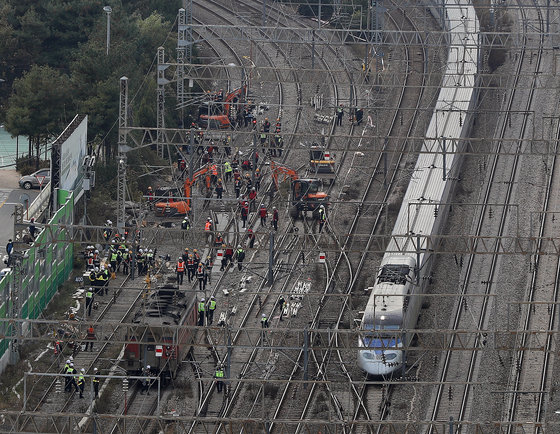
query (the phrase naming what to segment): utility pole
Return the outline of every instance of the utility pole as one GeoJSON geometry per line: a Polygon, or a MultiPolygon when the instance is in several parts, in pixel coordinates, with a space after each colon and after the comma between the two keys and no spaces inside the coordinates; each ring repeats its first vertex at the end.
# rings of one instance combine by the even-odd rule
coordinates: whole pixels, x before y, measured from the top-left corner
{"type": "Polygon", "coordinates": [[[255,181],[255,176],[257,164],[257,160],[256,157],[258,148],[257,139],[257,134],[256,127],[253,133],[253,146],[252,165],[252,169],[251,182],[254,187],[255,181]]]}
{"type": "Polygon", "coordinates": [[[15,365],[19,360],[19,339],[23,333],[21,320],[22,298],[22,279],[24,271],[23,260],[27,258],[27,253],[18,252],[14,250],[10,256],[10,264],[12,268],[13,277],[9,299],[11,303],[10,306],[10,318],[15,320],[10,327],[10,331],[11,337],[9,345],[10,354],[9,359],[10,364],[15,365]]]}
{"type": "Polygon", "coordinates": [[[113,9],[109,6],[105,6],[103,9],[104,13],[105,11],[107,15],[107,27],[106,46],[106,54],[108,57],[109,52],[110,40],[110,17],[112,10],[113,9]]]}
{"type": "Polygon", "coordinates": [[[268,274],[267,279],[268,285],[272,287],[274,280],[273,270],[274,264],[274,249],[275,237],[275,233],[273,230],[270,234],[269,251],[269,259],[268,274]]]}
{"type": "Polygon", "coordinates": [[[184,109],[187,97],[186,95],[184,82],[185,80],[185,63],[192,63],[192,46],[193,42],[192,33],[192,0],[185,0],[185,7],[178,10],[178,28],[177,51],[177,104],[179,105],[181,113],[181,122],[182,128],[185,128],[184,123],[184,109]]]}
{"type": "Polygon", "coordinates": [[[181,128],[184,128],[184,109],[186,98],[184,88],[184,71],[185,65],[186,43],[186,10],[180,7],[178,14],[178,25],[177,52],[177,103],[180,108],[180,116],[181,128]]]}
{"type": "MultiPolygon", "coordinates": [[[[191,127],[189,135],[189,143],[190,153],[191,157],[188,169],[189,171],[189,179],[191,183],[190,193],[190,202],[191,225],[194,225],[195,217],[194,208],[193,193],[194,189],[192,188],[192,184],[194,173],[195,154],[194,143],[194,131],[191,127]]],[[[185,199],[189,200],[189,198],[185,199]]]]}
{"type": "Polygon", "coordinates": [[[126,201],[126,153],[128,149],[126,144],[127,140],[127,129],[128,125],[127,121],[128,101],[128,78],[124,75],[120,80],[120,93],[119,116],[118,147],[117,200],[117,229],[123,233],[126,222],[125,199],[126,201]]]}
{"type": "Polygon", "coordinates": [[[165,77],[165,71],[169,65],[165,63],[165,55],[163,47],[158,47],[157,54],[157,133],[156,144],[158,155],[163,158],[164,157],[163,146],[166,141],[166,135],[163,130],[165,127],[165,96],[164,85],[170,82],[165,77]]]}

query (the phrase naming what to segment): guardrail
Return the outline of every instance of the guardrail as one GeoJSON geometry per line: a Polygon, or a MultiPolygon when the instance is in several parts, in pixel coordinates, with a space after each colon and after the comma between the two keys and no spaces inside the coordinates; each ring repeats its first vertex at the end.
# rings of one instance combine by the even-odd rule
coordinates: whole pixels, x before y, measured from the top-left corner
{"type": "Polygon", "coordinates": [[[26,214],[27,219],[24,219],[27,221],[33,218],[37,219],[49,205],[51,195],[50,194],[50,181],[42,190],[38,196],[34,200],[31,204],[28,209],[27,216],[26,214]]]}

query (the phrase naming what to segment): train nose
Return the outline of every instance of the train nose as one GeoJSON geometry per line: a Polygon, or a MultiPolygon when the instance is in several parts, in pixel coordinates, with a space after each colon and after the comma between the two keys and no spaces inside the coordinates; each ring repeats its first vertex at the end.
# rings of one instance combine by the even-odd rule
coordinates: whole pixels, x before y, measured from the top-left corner
{"type": "Polygon", "coordinates": [[[402,351],[386,351],[364,350],[360,350],[358,358],[360,367],[370,375],[375,377],[388,375],[397,370],[402,364],[402,351]]]}

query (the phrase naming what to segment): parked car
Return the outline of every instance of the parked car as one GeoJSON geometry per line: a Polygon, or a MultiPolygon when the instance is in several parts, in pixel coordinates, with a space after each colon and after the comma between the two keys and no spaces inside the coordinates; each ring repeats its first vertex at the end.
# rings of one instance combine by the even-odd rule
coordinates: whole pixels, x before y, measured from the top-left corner
{"type": "Polygon", "coordinates": [[[38,188],[41,186],[46,186],[50,181],[50,169],[42,169],[37,171],[30,175],[23,176],[19,181],[20,187],[28,190],[34,188],[38,188]]]}

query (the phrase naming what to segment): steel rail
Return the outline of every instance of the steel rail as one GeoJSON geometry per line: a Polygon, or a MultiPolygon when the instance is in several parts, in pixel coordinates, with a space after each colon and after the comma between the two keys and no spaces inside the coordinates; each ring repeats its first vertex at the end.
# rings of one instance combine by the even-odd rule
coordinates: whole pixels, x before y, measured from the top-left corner
{"type": "MultiPolygon", "coordinates": [[[[489,179],[484,193],[483,204],[476,226],[476,235],[481,233],[484,221],[484,216],[490,196],[499,158],[499,150],[502,145],[499,141],[497,151],[491,167],[489,179]]],[[[449,348],[445,353],[444,362],[439,380],[439,384],[431,417],[431,421],[436,421],[446,380],[450,365],[452,352],[449,348]]],[[[461,318],[464,295],[467,294],[469,278],[474,268],[474,255],[470,255],[467,265],[453,323],[453,330],[457,329],[461,318]]],[[[510,202],[513,189],[513,183],[517,170],[520,155],[517,151],[512,167],[505,199],[506,204],[510,202]]],[[[492,288],[491,283],[486,287],[477,327],[481,329],[485,321],[489,298],[492,288]]],[[[468,384],[464,389],[459,410],[458,421],[463,420],[466,412],[470,391],[468,384]]],[[[468,382],[473,378],[477,359],[477,352],[473,351],[471,355],[467,374],[468,382]]],[[[499,224],[498,233],[502,234],[505,229],[507,214],[507,207],[504,207],[499,224]]],[[[523,49],[515,72],[515,83],[519,81],[520,73],[523,63],[525,49],[523,49]]],[[[498,255],[493,255],[489,273],[488,281],[491,282],[496,268],[498,255]]],[[[521,137],[518,144],[518,152],[522,145],[522,138],[528,123],[528,117],[524,116],[520,133],[521,137]]],[[[532,87],[527,103],[528,108],[531,104],[538,74],[534,72],[532,87]]],[[[514,85],[508,99],[507,110],[512,109],[515,93],[515,85],[514,85]]],[[[504,137],[507,127],[507,122],[505,118],[501,124],[500,137],[504,137]]],[[[538,71],[542,53],[541,49],[534,70],[538,71]]],[[[450,348],[452,347],[455,337],[451,338],[450,348]]],[[[429,427],[429,434],[433,433],[433,428],[429,427]]],[[[482,336],[477,336],[478,343],[482,336]]],[[[497,243],[495,248],[499,249],[497,243]]]]}

